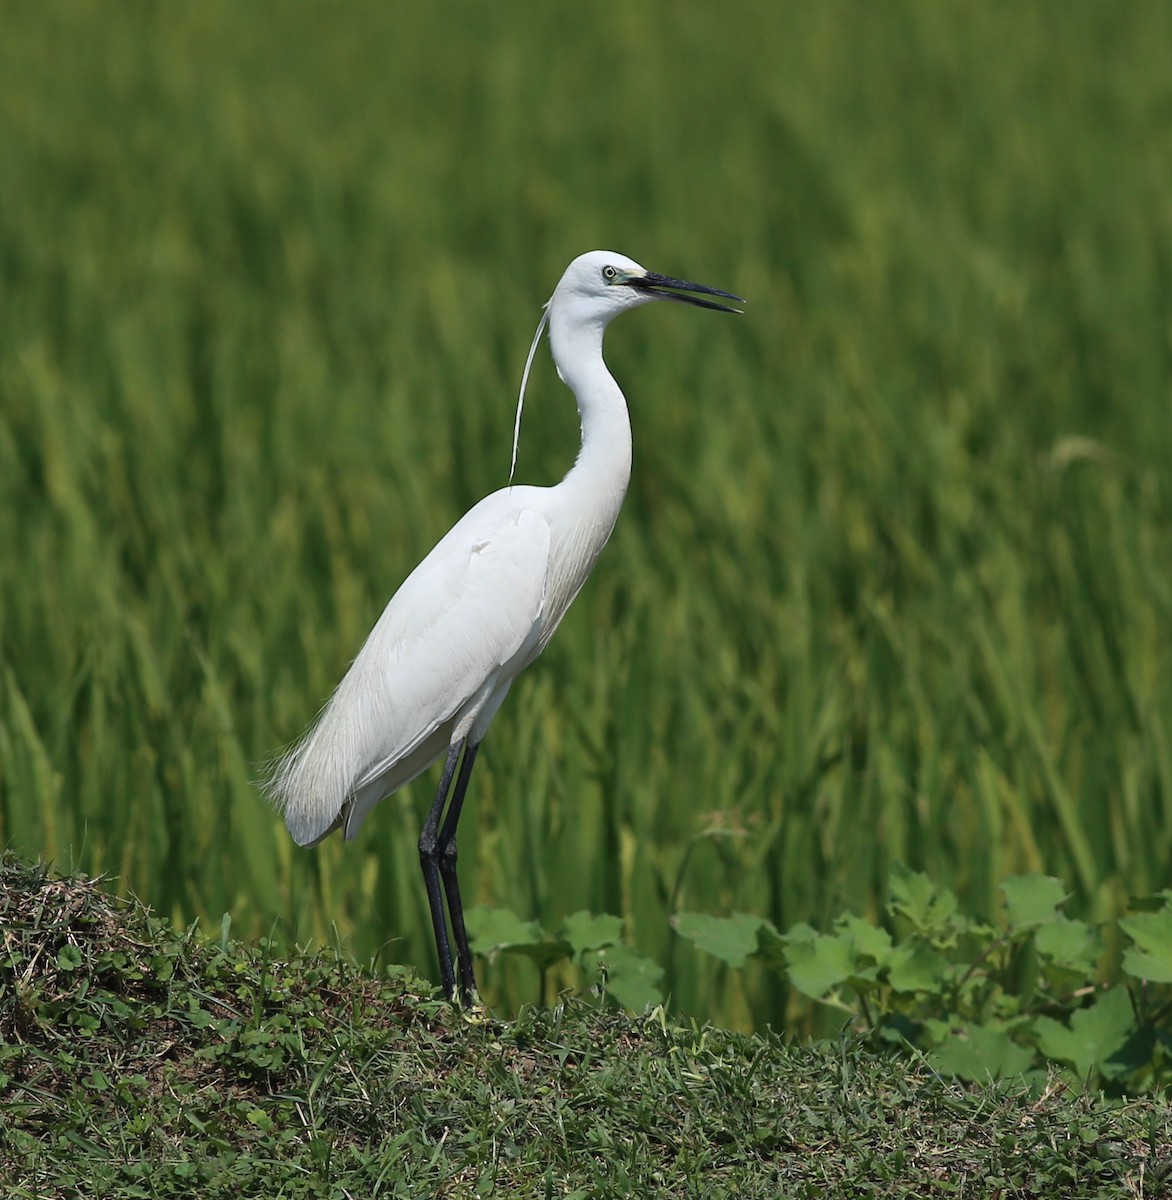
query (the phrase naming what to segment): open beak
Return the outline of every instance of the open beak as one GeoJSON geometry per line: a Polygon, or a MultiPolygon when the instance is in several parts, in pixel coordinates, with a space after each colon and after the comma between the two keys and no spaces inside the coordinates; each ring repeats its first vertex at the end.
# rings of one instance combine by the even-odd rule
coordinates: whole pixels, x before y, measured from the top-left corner
{"type": "Polygon", "coordinates": [[[651,272],[632,277],[623,281],[629,286],[652,294],[660,298],[678,301],[714,310],[739,313],[740,309],[728,306],[685,293],[699,293],[703,295],[716,296],[735,301],[740,304],[747,303],[744,299],[732,293],[696,283],[673,278],[651,272]]]}

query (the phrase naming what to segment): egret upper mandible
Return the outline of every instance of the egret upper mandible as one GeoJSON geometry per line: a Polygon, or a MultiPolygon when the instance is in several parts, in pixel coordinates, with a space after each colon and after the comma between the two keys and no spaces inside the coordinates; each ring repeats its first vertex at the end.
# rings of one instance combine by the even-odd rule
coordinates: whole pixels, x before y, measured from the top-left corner
{"type": "Polygon", "coordinates": [[[581,422],[581,449],[571,470],[556,486],[508,486],[479,501],[437,544],[395,593],[317,721],[274,765],[266,786],[297,844],[311,847],[339,827],[352,839],[375,804],[445,757],[441,778],[418,843],[445,994],[453,999],[457,987],[443,906],[445,895],[454,939],[461,997],[467,1001],[476,995],[456,871],[456,829],[478,748],[514,680],[544,649],[590,573],[616,522],[629,482],[633,446],[625,397],[602,359],[603,332],[614,316],[654,300],[670,299],[721,311],[741,311],[700,297],[706,295],[744,303],[732,293],[650,272],[626,256],[593,250],[570,263],[544,309],[522,378],[517,421],[533,356],[546,323],[557,374],[576,396],[581,422]]]}

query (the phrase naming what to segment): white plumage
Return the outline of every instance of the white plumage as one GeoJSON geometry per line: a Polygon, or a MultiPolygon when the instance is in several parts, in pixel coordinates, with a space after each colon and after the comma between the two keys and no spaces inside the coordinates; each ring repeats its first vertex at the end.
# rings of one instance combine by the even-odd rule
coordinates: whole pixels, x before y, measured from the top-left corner
{"type": "Polygon", "coordinates": [[[475,752],[515,678],[544,648],[589,574],[617,519],[631,474],[631,434],[625,399],[602,359],[605,326],[620,312],[655,299],[673,299],[727,311],[723,306],[681,293],[687,291],[738,299],[730,293],[656,275],[620,254],[596,250],[573,260],[557,286],[534,339],[534,350],[547,320],[557,373],[576,395],[582,424],[581,453],[564,479],[554,487],[509,486],[479,501],[441,540],[396,591],[316,723],[272,770],[267,789],[299,845],[313,845],[338,827],[351,839],[376,803],[447,755],[444,776],[420,844],[445,990],[453,995],[454,977],[439,893],[442,875],[459,956],[461,991],[469,997],[474,991],[455,874],[455,827],[475,752]],[[466,757],[442,831],[438,824],[461,750],[466,757]]]}

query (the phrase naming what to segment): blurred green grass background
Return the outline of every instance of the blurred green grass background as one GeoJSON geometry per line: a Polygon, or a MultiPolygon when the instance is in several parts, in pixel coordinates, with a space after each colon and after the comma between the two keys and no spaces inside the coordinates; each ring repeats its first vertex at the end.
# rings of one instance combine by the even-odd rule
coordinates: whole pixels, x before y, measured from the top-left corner
{"type": "MultiPolygon", "coordinates": [[[[773,980],[725,975],[670,934],[670,912],[752,910],[787,925],[878,908],[894,860],[925,870],[991,915],[1006,874],[1039,869],[1063,878],[1079,914],[1106,919],[1134,895],[1172,883],[1172,487],[1172,72],[1172,9],[1162,5],[942,4],[431,4],[5,2],[0,55],[0,842],[93,872],[106,871],[178,922],[229,916],[237,933],[340,940],[357,955],[433,966],[415,845],[432,777],[383,803],[356,843],[298,851],[253,788],[266,757],[296,734],[323,702],[399,581],[463,510],[506,480],[515,389],[540,306],[571,256],[601,246],[751,298],[737,322],[664,306],[612,328],[607,358],[631,401],[636,449],[632,490],[612,542],[547,654],[512,693],[486,742],[461,836],[465,897],[555,924],[577,908],[621,913],[636,945],[665,966],[673,1005],[736,1026],[806,1020],[773,980]]],[[[576,453],[575,407],[542,352],[530,387],[518,478],[553,483],[576,453]]],[[[507,1007],[534,996],[534,976],[501,966],[485,972],[489,998],[507,1007]]]]}

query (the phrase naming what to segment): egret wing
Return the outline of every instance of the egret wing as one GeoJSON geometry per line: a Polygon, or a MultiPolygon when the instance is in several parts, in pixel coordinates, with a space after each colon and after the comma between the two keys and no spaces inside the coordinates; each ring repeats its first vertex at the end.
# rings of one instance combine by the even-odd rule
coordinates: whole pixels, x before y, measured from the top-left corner
{"type": "Polygon", "coordinates": [[[344,805],[364,788],[364,800],[375,781],[385,776],[385,795],[423,770],[446,748],[447,738],[437,741],[438,732],[471,719],[530,660],[540,640],[549,561],[550,531],[543,515],[518,505],[504,492],[488,497],[468,513],[415,569],[389,603],[315,725],[275,769],[269,788],[296,841],[304,845],[322,836],[336,821],[344,805]]]}
{"type": "Polygon", "coordinates": [[[381,711],[381,752],[369,762],[355,786],[385,772],[395,761],[408,755],[439,727],[475,714],[469,707],[489,699],[484,690],[521,670],[541,635],[551,539],[546,518],[528,509],[510,513],[490,531],[465,536],[459,524],[429,555],[390,602],[350,671],[360,670],[374,710],[381,711]]]}

